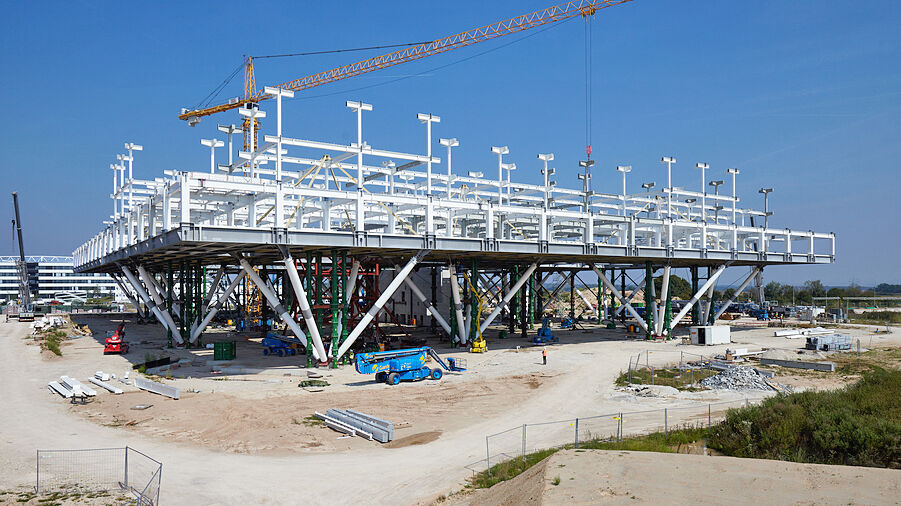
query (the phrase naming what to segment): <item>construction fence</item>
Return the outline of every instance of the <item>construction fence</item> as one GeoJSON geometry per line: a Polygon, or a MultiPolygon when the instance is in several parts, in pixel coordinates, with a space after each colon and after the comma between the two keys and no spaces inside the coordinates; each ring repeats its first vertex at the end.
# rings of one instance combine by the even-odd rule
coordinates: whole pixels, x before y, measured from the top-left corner
{"type": "Polygon", "coordinates": [[[485,458],[465,466],[474,473],[485,470],[496,464],[515,458],[524,458],[527,454],[548,448],[569,447],[578,448],[580,444],[589,441],[621,441],[626,437],[673,430],[684,427],[709,427],[723,420],[728,409],[748,406],[752,402],[747,399],[734,400],[683,407],[673,407],[651,410],[613,413],[537,423],[524,424],[485,437],[485,458]]]}
{"type": "Polygon", "coordinates": [[[116,448],[67,450],[37,450],[36,475],[36,493],[61,492],[116,491],[134,496],[132,503],[149,506],[158,504],[161,479],[162,464],[137,450],[129,447],[116,448]]]}

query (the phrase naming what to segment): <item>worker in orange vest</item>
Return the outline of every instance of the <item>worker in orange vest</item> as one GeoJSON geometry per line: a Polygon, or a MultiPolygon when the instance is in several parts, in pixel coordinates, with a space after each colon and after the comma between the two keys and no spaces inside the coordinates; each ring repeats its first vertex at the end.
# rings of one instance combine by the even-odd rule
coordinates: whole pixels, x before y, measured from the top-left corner
{"type": "Polygon", "coordinates": [[[547,349],[545,346],[542,351],[543,365],[546,365],[547,363],[547,349]]]}

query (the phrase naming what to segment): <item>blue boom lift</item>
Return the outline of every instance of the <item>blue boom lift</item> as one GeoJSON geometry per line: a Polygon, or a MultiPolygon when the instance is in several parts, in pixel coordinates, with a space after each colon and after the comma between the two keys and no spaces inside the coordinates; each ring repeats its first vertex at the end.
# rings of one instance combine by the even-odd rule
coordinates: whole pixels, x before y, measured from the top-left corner
{"type": "Polygon", "coordinates": [[[465,371],[466,364],[463,359],[448,358],[446,362],[430,347],[417,348],[377,352],[358,353],[355,357],[355,370],[361,374],[375,374],[377,382],[385,382],[391,385],[396,385],[401,381],[419,380],[430,377],[438,381],[443,375],[441,368],[450,371],[465,371]],[[428,355],[441,366],[431,369],[425,365],[428,355]]]}

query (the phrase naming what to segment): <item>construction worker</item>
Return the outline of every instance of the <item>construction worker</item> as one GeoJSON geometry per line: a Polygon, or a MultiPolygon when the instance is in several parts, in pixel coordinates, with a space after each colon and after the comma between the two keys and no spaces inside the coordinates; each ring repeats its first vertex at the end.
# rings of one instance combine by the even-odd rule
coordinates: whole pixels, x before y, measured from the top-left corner
{"type": "Polygon", "coordinates": [[[547,365],[547,347],[544,347],[542,351],[543,365],[547,365]]]}

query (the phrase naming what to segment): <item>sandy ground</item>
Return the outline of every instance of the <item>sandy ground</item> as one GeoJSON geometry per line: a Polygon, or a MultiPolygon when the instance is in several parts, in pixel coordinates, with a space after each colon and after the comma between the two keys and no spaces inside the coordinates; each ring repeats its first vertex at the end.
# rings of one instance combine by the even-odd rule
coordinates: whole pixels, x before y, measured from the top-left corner
{"type": "Polygon", "coordinates": [[[487,505],[628,504],[799,504],[901,504],[901,471],[896,470],[796,463],[780,461],[661,453],[591,450],[566,450],[554,454],[514,479],[468,495],[452,496],[449,504],[487,505]]]}
{"type": "MultiPolygon", "coordinates": [[[[662,408],[701,407],[710,402],[759,398],[763,393],[701,392],[642,398],[613,387],[613,381],[637,353],[650,350],[649,363],[656,366],[678,362],[682,353],[722,353],[727,346],[697,347],[625,339],[622,330],[555,331],[562,343],[549,348],[547,367],[541,365],[540,348],[527,347],[522,339],[489,340],[489,353],[475,355],[434,345],[442,355],[467,358],[470,370],[435,381],[407,382],[395,387],[376,383],[347,366],[334,370],[317,370],[330,385],[319,390],[298,388],[298,381],[308,378],[301,357],[262,357],[258,343],[239,340],[237,360],[230,363],[213,363],[211,350],[165,350],[162,327],[128,325],[127,338],[133,347],[128,356],[103,356],[101,347],[105,331],[114,329],[122,316],[81,316],[76,321],[90,326],[95,335],[69,341],[62,346],[63,357],[45,356],[27,339],[28,324],[0,324],[0,355],[11,358],[0,369],[6,400],[16,411],[0,427],[0,491],[33,484],[35,449],[92,448],[130,445],[163,462],[162,502],[185,504],[289,504],[302,499],[318,504],[392,502],[404,504],[428,501],[461,488],[471,471],[463,467],[484,458],[486,435],[528,423],[614,412],[662,408]],[[121,375],[134,364],[169,353],[183,363],[164,382],[180,387],[183,396],[177,402],[115,382],[127,392],[119,397],[103,392],[86,405],[73,405],[46,390],[47,382],[65,374],[84,380],[98,370],[121,375]],[[392,445],[385,445],[340,435],[306,420],[314,411],[331,407],[360,409],[402,424],[392,445]],[[131,410],[136,404],[154,404],[148,410],[131,410]]],[[[734,329],[732,347],[777,347],[793,349],[803,342],[773,337],[772,329],[734,329]]],[[[862,327],[849,331],[867,346],[901,345],[901,333],[874,336],[871,329],[862,327]]],[[[629,432],[655,429],[657,421],[630,420],[629,432]]]]}

